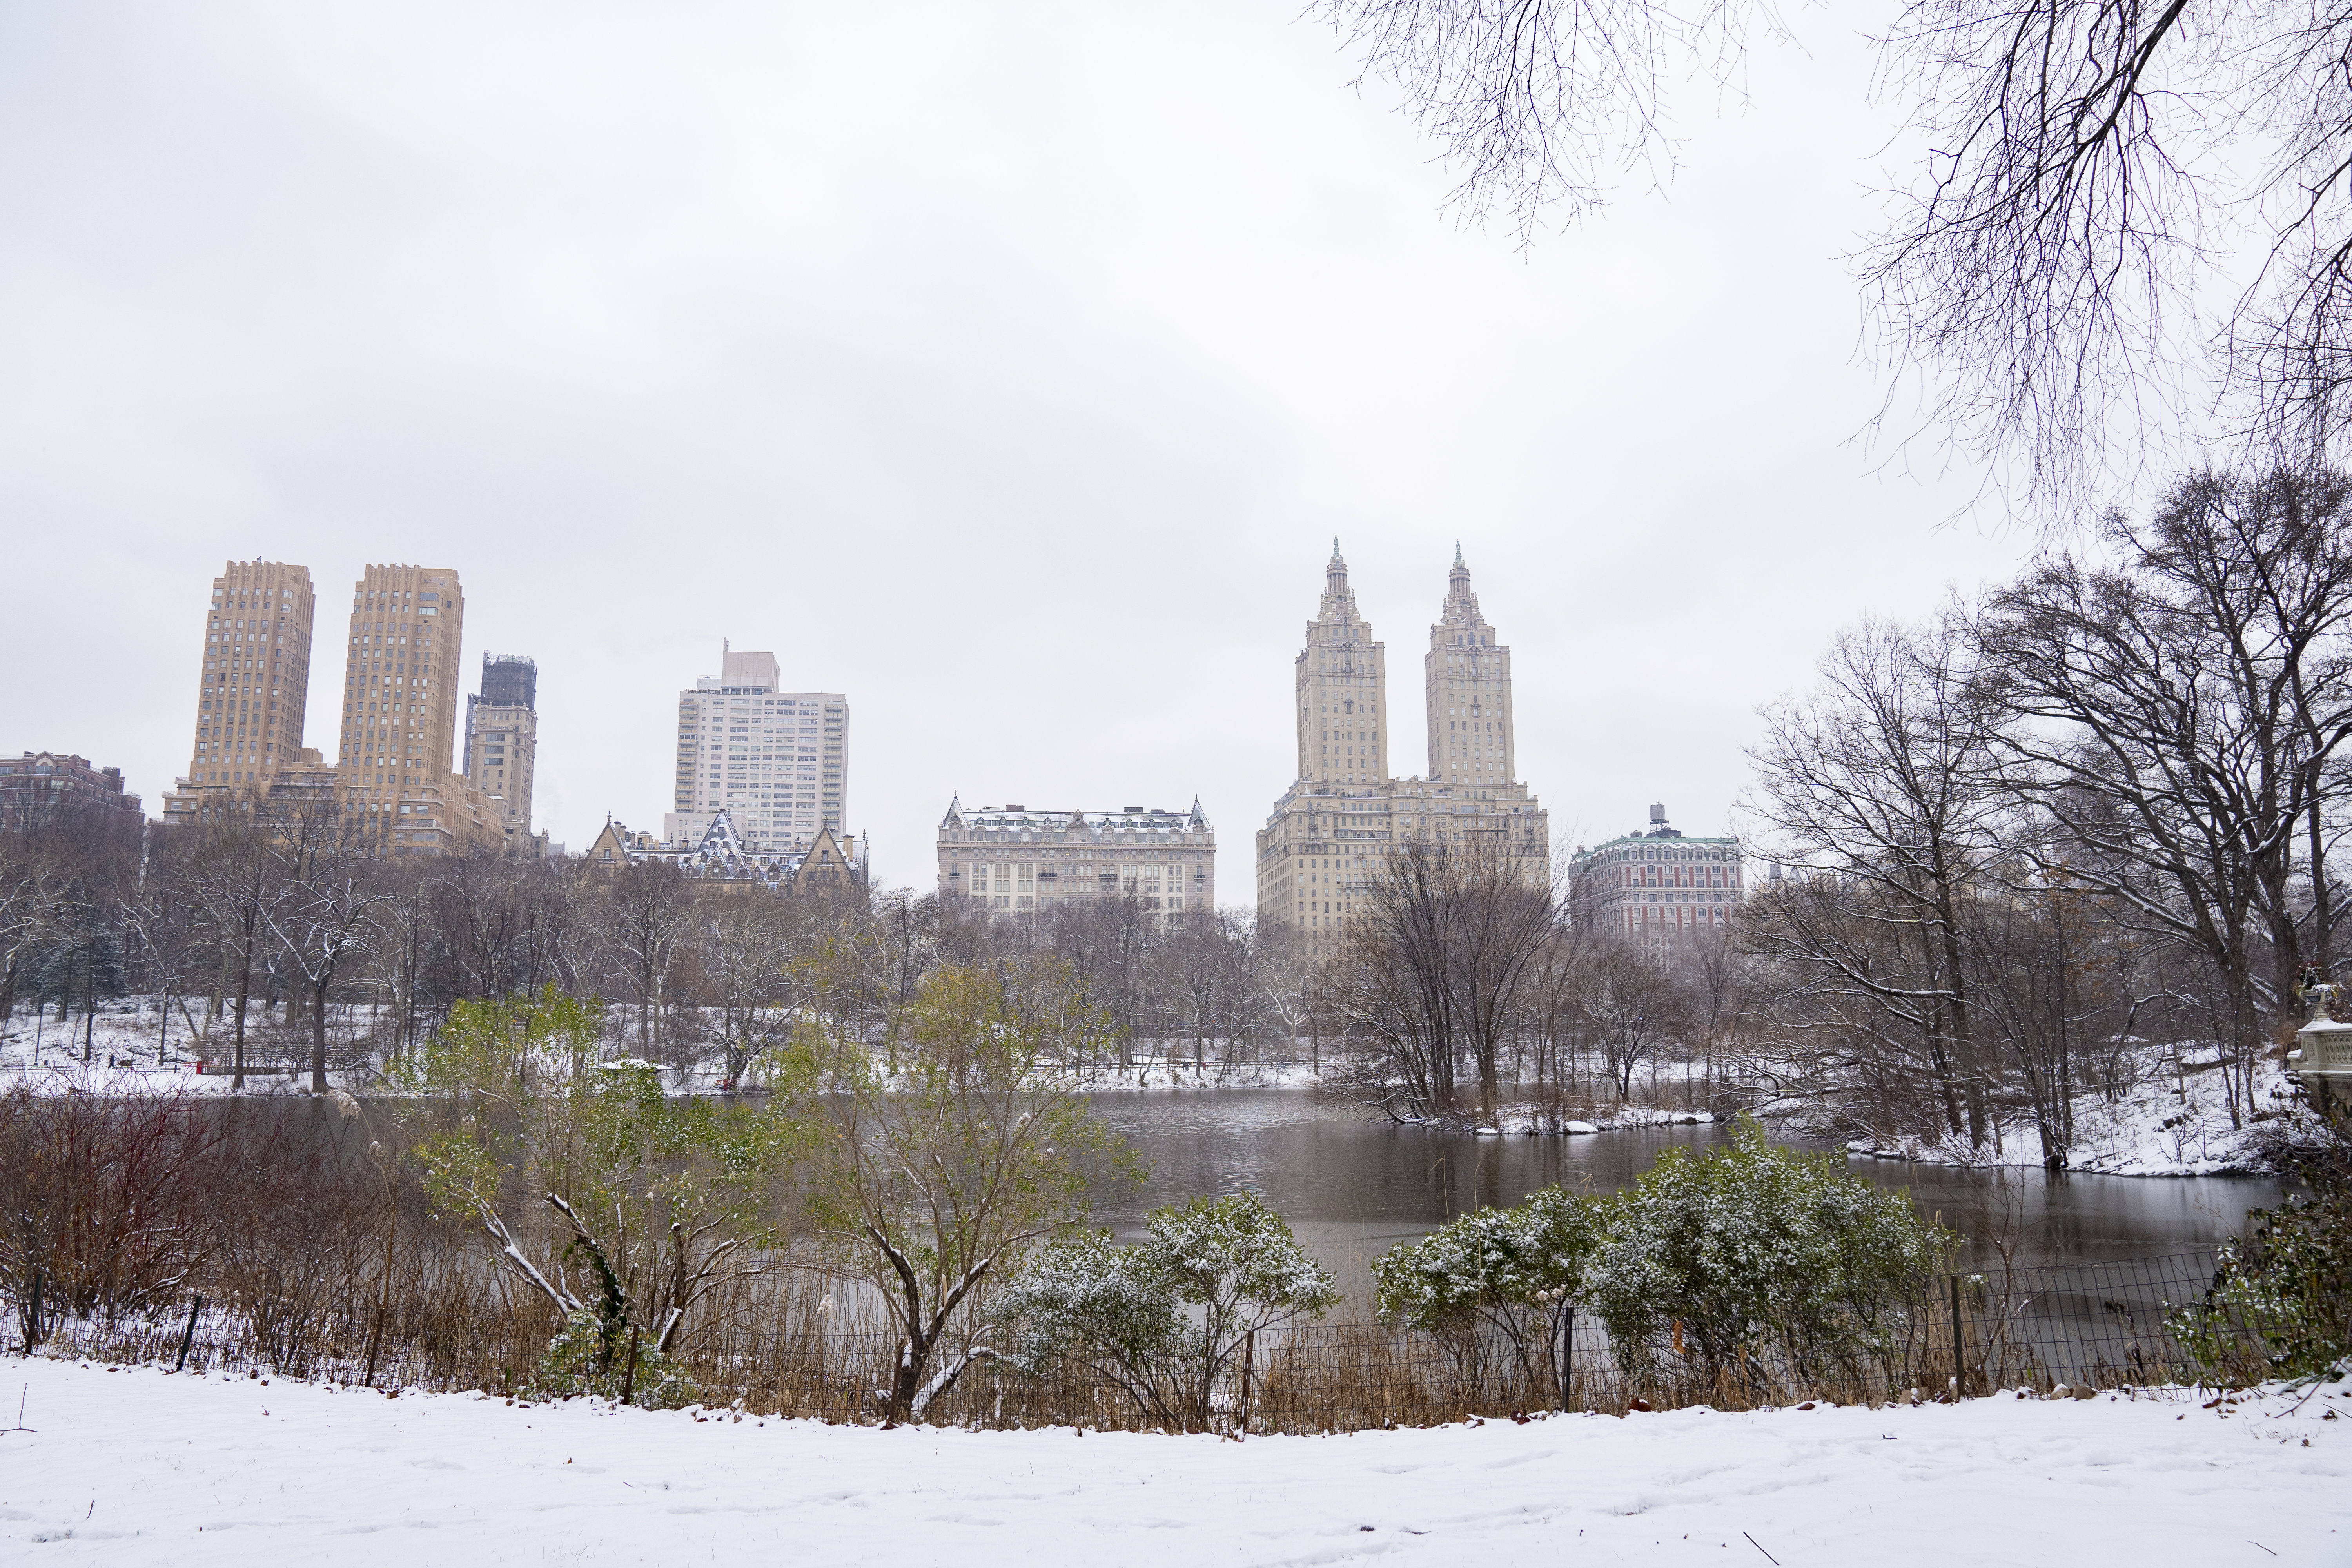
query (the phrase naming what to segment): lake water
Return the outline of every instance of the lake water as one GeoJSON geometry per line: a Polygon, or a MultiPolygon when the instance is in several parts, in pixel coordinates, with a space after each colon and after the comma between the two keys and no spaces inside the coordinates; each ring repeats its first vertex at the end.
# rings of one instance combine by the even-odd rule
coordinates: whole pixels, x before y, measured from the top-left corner
{"type": "MultiPolygon", "coordinates": [[[[1153,1207],[1245,1188],[1273,1206],[1338,1273],[1352,1302],[1368,1300],[1370,1262],[1396,1242],[1424,1233],[1475,1207],[1513,1204],[1548,1184],[1598,1194],[1630,1184],[1669,1144],[1714,1144],[1727,1136],[1725,1126],[1680,1127],[1571,1137],[1480,1138],[1365,1120],[1346,1107],[1297,1089],[1103,1094],[1091,1101],[1097,1117],[1126,1138],[1150,1169],[1145,1183],[1097,1193],[1097,1218],[1130,1237],[1153,1207]]],[[[1849,1167],[1870,1180],[1908,1191],[1922,1212],[1974,1238],[2005,1230],[2021,1238],[2024,1261],[2074,1262],[2147,1257],[2215,1244],[2238,1233],[2247,1209],[2277,1204],[2280,1185],[2262,1178],[2138,1178],[2020,1171],[1989,1173],[1853,1158],[1849,1167]]]]}

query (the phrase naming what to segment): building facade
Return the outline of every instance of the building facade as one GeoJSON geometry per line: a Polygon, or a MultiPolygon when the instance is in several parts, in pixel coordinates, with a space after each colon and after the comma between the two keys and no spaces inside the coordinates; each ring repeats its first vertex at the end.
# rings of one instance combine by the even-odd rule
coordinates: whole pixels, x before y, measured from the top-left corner
{"type": "Polygon", "coordinates": [[[939,891],[1007,917],[1031,916],[1061,906],[1107,900],[1133,900],[1156,920],[1173,921],[1190,911],[1215,910],[1214,837],[1196,798],[1189,813],[1130,806],[1116,812],[1030,809],[1021,804],[965,809],[952,800],[938,833],[939,891]]]}
{"type": "Polygon", "coordinates": [[[459,667],[466,605],[457,572],[450,568],[371,564],[353,586],[336,775],[346,826],[364,846],[391,855],[427,855],[496,849],[505,842],[499,812],[453,765],[460,722],[459,667]]]}
{"type": "Polygon", "coordinates": [[[1259,921],[1295,931],[1311,956],[1328,957],[1387,855],[1407,841],[1490,845],[1526,865],[1530,876],[1549,876],[1549,816],[1517,774],[1510,653],[1483,617],[1459,549],[1424,660],[1428,773],[1400,779],[1390,776],[1388,743],[1393,721],[1385,689],[1385,654],[1356,604],[1336,540],[1322,599],[1293,668],[1297,772],[1255,838],[1259,921]]]}
{"type": "Polygon", "coordinates": [[[332,808],[349,842],[376,852],[405,855],[498,848],[505,839],[499,809],[451,766],[457,721],[457,671],[464,615],[463,593],[454,569],[370,564],[353,588],[335,762],[303,742],[316,618],[310,574],[304,566],[234,561],[215,583],[207,612],[194,751],[189,772],[164,798],[166,822],[194,825],[215,803],[266,802],[286,809],[332,808]]]}
{"type": "Polygon", "coordinates": [[[808,845],[788,848],[759,848],[736,832],[728,812],[714,813],[698,843],[688,847],[653,838],[609,819],[584,858],[591,872],[610,873],[638,863],[672,864],[700,887],[722,893],[766,892],[814,895],[861,892],[867,887],[868,846],[862,840],[842,837],[823,827],[808,845]]]}
{"type": "Polygon", "coordinates": [[[232,562],[213,580],[205,616],[203,658],[187,784],[198,789],[266,784],[303,748],[316,605],[308,568],[278,562],[232,562]]]}
{"type": "Polygon", "coordinates": [[[779,851],[811,847],[824,830],[846,842],[849,705],[841,692],[781,691],[779,665],[772,653],[734,650],[722,644],[722,673],[679,692],[673,810],[666,816],[663,841],[676,848],[698,845],[719,813],[725,812],[746,845],[779,851]]]}
{"type": "Polygon", "coordinates": [[[77,754],[26,752],[18,760],[0,759],[0,831],[34,831],[58,816],[86,812],[112,827],[134,832],[145,822],[139,795],[125,793],[121,769],[97,766],[77,754]]]}
{"type": "Polygon", "coordinates": [[[1744,894],[1744,866],[1736,838],[1690,838],[1669,826],[1664,805],[1652,805],[1648,830],[1618,837],[1589,849],[1579,846],[1570,863],[1571,909],[1578,921],[1589,921],[1665,957],[1675,956],[1700,937],[1723,935],[1744,894]]]}
{"type": "Polygon", "coordinates": [[[484,654],[480,690],[467,700],[463,770],[470,784],[497,807],[508,849],[521,852],[529,849],[532,839],[531,812],[537,733],[535,661],[520,656],[484,654]]]}

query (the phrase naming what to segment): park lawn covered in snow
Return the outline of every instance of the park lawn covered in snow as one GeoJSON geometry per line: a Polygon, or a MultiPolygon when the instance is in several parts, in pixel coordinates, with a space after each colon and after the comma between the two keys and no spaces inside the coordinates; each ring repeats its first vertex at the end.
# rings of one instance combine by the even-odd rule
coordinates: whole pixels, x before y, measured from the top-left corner
{"type": "Polygon", "coordinates": [[[0,1363],[0,1426],[32,1427],[0,1435],[0,1562],[42,1563],[434,1564],[656,1563],[1268,1564],[1376,1558],[1454,1563],[1641,1562],[1799,1565],[2347,1563],[2352,1556],[2352,1383],[2205,1408],[2187,1391],[2063,1403],[1999,1396],[1949,1406],[1571,1417],[1328,1437],[1217,1437],[850,1427],[575,1405],[517,1406],[478,1394],[404,1395],[37,1359],[0,1363]]]}

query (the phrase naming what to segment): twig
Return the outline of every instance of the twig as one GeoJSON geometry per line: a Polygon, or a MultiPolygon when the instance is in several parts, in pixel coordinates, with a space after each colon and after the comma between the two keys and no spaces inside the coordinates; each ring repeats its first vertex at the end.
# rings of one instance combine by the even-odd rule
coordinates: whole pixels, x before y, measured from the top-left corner
{"type": "Polygon", "coordinates": [[[1742,1533],[1744,1538],[1748,1540],[1757,1550],[1767,1557],[1769,1563],[1772,1563],[1775,1568],[1779,1568],[1777,1560],[1765,1549],[1747,1531],[1743,1529],[1742,1533]]]}
{"type": "Polygon", "coordinates": [[[20,1407],[17,1426],[9,1428],[0,1429],[0,1435],[15,1432],[23,1432],[31,1433],[36,1430],[23,1425],[23,1417],[29,1389],[28,1383],[20,1393],[20,1407]]]}

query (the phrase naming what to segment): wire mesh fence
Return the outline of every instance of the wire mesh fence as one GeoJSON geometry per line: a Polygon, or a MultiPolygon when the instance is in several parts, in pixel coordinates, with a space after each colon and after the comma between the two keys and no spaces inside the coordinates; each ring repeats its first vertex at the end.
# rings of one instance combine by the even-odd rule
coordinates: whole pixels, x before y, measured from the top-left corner
{"type": "MultiPolygon", "coordinates": [[[[1814,1399],[1851,1403],[1976,1395],[2005,1388],[2098,1388],[2194,1381],[2197,1368],[2167,1326],[2168,1311],[2200,1301],[2212,1279],[2215,1255],[2208,1248],[2158,1257],[1942,1276],[1913,1299],[1888,1303],[1871,1333],[1830,1357],[1805,1357],[1758,1344],[1711,1364],[1675,1336],[1662,1346],[1622,1347],[1584,1314],[1552,1345],[1521,1343],[1486,1329],[1439,1334],[1378,1322],[1310,1324],[1257,1336],[1205,1379],[1207,1407],[1181,1419],[1143,1405],[1117,1379],[1074,1361],[1026,1371],[1005,1360],[982,1360],[924,1413],[936,1425],[1141,1428],[1182,1424],[1262,1432],[1341,1432],[1558,1409],[1751,1408],[1814,1399]]],[[[301,1313],[289,1303],[186,1301],[154,1314],[46,1322],[36,1331],[44,1353],[107,1362],[181,1364],[192,1372],[273,1373],[387,1388],[481,1391],[532,1398],[539,1359],[558,1325],[548,1309],[477,1295],[459,1306],[381,1303],[373,1310],[301,1313]]],[[[898,1342],[888,1334],[811,1331],[807,1316],[734,1312],[707,1325],[677,1347],[707,1405],[839,1422],[877,1421],[898,1342]]]]}

